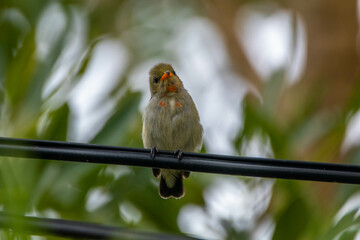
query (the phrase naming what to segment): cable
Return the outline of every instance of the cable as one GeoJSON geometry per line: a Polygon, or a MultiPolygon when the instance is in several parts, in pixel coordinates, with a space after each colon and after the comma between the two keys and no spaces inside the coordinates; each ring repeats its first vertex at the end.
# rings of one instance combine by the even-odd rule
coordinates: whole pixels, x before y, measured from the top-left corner
{"type": "Polygon", "coordinates": [[[360,184],[360,166],[354,165],[289,160],[283,160],[267,158],[245,157],[208,154],[184,153],[181,161],[178,161],[173,152],[167,151],[161,151],[156,155],[154,159],[150,159],[150,149],[143,149],[129,148],[78,143],[8,138],[0,138],[0,156],[27,158],[31,158],[66,161],[137,166],[157,168],[174,169],[178,169],[191,171],[233,175],[302,180],[333,182],[356,184],[360,184]]]}
{"type": "Polygon", "coordinates": [[[32,235],[44,236],[49,235],[61,237],[66,237],[86,239],[110,239],[133,240],[196,240],[200,240],[199,238],[184,236],[179,236],[167,234],[148,232],[141,231],[109,226],[105,226],[92,223],[87,223],[75,221],[59,219],[53,219],[34,217],[28,217],[18,216],[2,212],[0,215],[0,228],[6,228],[18,233],[26,233],[32,235]]]}

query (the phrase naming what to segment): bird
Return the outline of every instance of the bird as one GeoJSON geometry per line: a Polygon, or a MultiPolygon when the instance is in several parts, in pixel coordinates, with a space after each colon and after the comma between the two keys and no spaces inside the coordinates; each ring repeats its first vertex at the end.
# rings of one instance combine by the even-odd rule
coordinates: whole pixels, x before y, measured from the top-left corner
{"type": "MultiPolygon", "coordinates": [[[[182,157],[182,152],[196,152],[202,147],[203,137],[203,129],[200,120],[199,114],[192,98],[188,92],[184,87],[182,82],[170,64],[164,63],[159,63],[152,68],[149,73],[149,83],[151,96],[143,115],[143,123],[142,136],[144,147],[151,149],[151,158],[153,159],[160,150],[174,151],[180,162],[182,157]]],[[[165,199],[171,197],[177,199],[182,198],[185,193],[183,182],[183,178],[189,178],[190,171],[153,168],[152,170],[153,174],[156,178],[160,177],[159,190],[159,196],[165,199]]]]}

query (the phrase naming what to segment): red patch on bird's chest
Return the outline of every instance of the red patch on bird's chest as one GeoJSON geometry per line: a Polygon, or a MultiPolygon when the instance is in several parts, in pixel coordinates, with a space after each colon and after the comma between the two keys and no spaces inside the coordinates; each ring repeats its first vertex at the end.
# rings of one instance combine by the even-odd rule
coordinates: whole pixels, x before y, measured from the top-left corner
{"type": "Polygon", "coordinates": [[[174,85],[170,85],[166,87],[166,90],[169,92],[176,92],[177,91],[177,87],[174,85]]]}
{"type": "Polygon", "coordinates": [[[166,103],[164,101],[160,101],[159,104],[159,106],[164,107],[166,106],[166,103]]]}

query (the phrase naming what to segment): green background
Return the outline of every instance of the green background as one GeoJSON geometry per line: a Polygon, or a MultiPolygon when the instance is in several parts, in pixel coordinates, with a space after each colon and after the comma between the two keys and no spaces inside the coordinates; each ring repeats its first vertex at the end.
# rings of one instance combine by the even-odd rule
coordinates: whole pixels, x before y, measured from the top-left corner
{"type": "MultiPolygon", "coordinates": [[[[142,123],[140,105],[143,93],[131,87],[129,76],[139,65],[164,58],[176,65],[179,58],[173,46],[166,45],[168,38],[177,36],[178,30],[188,18],[200,18],[212,23],[224,44],[229,66],[225,72],[241,75],[256,90],[247,92],[241,103],[242,126],[231,142],[237,154],[243,154],[248,142],[255,136],[263,143],[267,142],[275,158],[358,164],[360,157],[359,143],[353,143],[350,148],[341,149],[351,121],[360,107],[358,68],[359,64],[356,45],[358,28],[355,1],[342,2],[333,0],[303,1],[272,0],[268,1],[129,1],[100,1],[0,0],[0,136],[63,141],[74,139],[72,124],[77,113],[69,104],[72,92],[79,84],[89,68],[89,63],[98,44],[107,39],[116,39],[122,43],[130,57],[124,66],[123,72],[110,92],[98,104],[99,109],[110,99],[113,104],[113,109],[95,131],[88,132],[90,143],[143,148],[141,136],[142,123]],[[289,65],[281,66],[266,79],[258,74],[246,56],[246,52],[235,32],[239,11],[253,8],[266,17],[280,11],[288,11],[293,32],[292,52],[294,53],[299,26],[305,26],[307,62],[299,80],[292,85],[287,82],[289,65]],[[70,69],[57,85],[44,95],[44,86],[65,61],[61,60],[80,16],[86,27],[82,34],[84,46],[78,55],[71,57],[70,69]],[[49,7],[55,7],[65,20],[60,30],[52,31],[51,23],[38,24],[49,7]],[[39,58],[38,38],[40,30],[52,43],[39,58]]],[[[148,168],[57,162],[42,160],[6,158],[2,157],[0,163],[0,209],[22,215],[62,218],[149,231],[179,234],[183,229],[179,216],[183,209],[196,209],[209,219],[208,234],[216,239],[255,239],[259,235],[263,239],[354,239],[359,229],[358,186],[341,184],[283,180],[276,181],[195,173],[185,182],[186,198],[163,200],[157,194],[157,182],[148,168]],[[251,218],[234,217],[230,214],[213,215],[211,204],[215,203],[213,189],[222,188],[232,181],[249,192],[238,199],[250,199],[250,192],[260,186],[270,184],[266,198],[253,205],[251,218]],[[266,234],[254,235],[260,227],[264,225],[266,234]],[[346,205],[347,211],[337,214],[346,205]]],[[[30,236],[2,230],[0,239],[30,239],[30,236]]],[[[223,213],[236,210],[236,203],[218,211],[223,213]]],[[[146,75],[143,84],[148,85],[146,75]]],[[[205,141],[203,152],[208,148],[205,141]]],[[[201,220],[193,218],[194,224],[201,220]]],[[[45,239],[59,239],[49,236],[45,239]]]]}

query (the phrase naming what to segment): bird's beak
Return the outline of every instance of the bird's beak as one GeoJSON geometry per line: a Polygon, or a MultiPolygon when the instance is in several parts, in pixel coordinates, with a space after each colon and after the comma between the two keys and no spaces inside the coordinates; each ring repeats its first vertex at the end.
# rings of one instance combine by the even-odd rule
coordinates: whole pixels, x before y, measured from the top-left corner
{"type": "Polygon", "coordinates": [[[174,74],[169,71],[168,71],[164,72],[164,73],[161,78],[160,81],[162,81],[170,77],[174,76],[174,74]]]}

